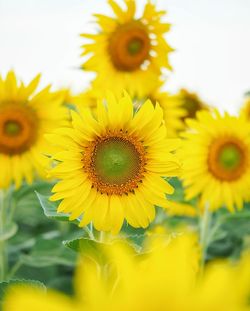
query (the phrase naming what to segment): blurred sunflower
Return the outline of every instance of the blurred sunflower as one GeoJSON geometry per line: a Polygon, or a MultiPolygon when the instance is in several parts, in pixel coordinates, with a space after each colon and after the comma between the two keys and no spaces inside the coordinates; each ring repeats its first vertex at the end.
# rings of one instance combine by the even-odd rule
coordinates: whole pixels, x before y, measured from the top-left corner
{"type": "Polygon", "coordinates": [[[194,217],[199,215],[199,214],[196,208],[192,205],[188,203],[183,202],[169,201],[167,212],[168,215],[175,216],[181,216],[194,217]]]}
{"type": "Polygon", "coordinates": [[[189,92],[189,91],[185,89],[181,89],[178,94],[174,95],[176,96],[176,100],[180,102],[180,104],[185,111],[185,115],[183,116],[183,120],[190,118],[195,118],[198,111],[205,110],[209,110],[209,109],[208,105],[203,102],[202,101],[198,96],[197,94],[189,92]]]}
{"type": "Polygon", "coordinates": [[[243,202],[249,194],[250,182],[250,125],[244,118],[226,115],[222,116],[216,111],[213,113],[202,111],[197,113],[197,120],[188,119],[187,123],[191,130],[183,134],[184,140],[181,155],[183,163],[183,173],[184,185],[186,188],[187,200],[199,195],[201,198],[201,207],[208,203],[211,209],[215,209],[225,205],[229,210],[233,210],[235,205],[238,208],[242,208],[243,202]]]}
{"type": "Polygon", "coordinates": [[[155,218],[155,211],[154,204],[163,207],[169,206],[164,194],[171,194],[175,190],[161,177],[176,176],[179,170],[179,164],[173,152],[179,144],[178,140],[166,138],[166,129],[163,123],[163,113],[158,104],[154,105],[148,100],[135,115],[133,111],[133,103],[127,94],[118,101],[109,93],[105,106],[100,100],[97,107],[97,115],[96,119],[85,107],[80,113],[72,112],[72,129],[59,129],[55,134],[49,135],[48,139],[61,147],[62,152],[54,155],[54,159],[61,162],[51,171],[51,175],[62,180],[51,190],[56,193],[50,199],[54,201],[62,200],[58,208],[59,212],[63,211],[71,214],[71,220],[83,215],[80,225],[85,226],[92,221],[97,230],[111,231],[117,233],[123,224],[124,218],[134,227],[146,227],[155,218]]]}
{"type": "Polygon", "coordinates": [[[83,64],[83,69],[97,72],[97,78],[94,83],[97,88],[109,89],[120,95],[124,89],[128,91],[130,95],[142,97],[146,95],[150,90],[154,89],[163,68],[171,69],[168,60],[168,54],[173,50],[167,43],[164,38],[164,34],[169,31],[170,25],[161,21],[164,11],[157,11],[154,5],[150,1],[145,5],[144,12],[140,18],[136,18],[136,5],[134,0],[125,0],[126,9],[123,10],[114,0],[108,0],[109,3],[116,17],[111,17],[100,14],[94,14],[100,27],[98,34],[82,34],[82,36],[91,40],[91,43],[84,44],[82,56],[90,56],[88,60],[83,64]]]}
{"type": "Polygon", "coordinates": [[[62,97],[58,94],[49,92],[49,86],[36,94],[34,94],[39,82],[40,74],[26,86],[22,82],[19,84],[16,79],[14,72],[10,71],[7,75],[4,81],[0,76],[0,168],[1,172],[0,183],[0,188],[6,188],[13,182],[18,189],[24,179],[28,183],[32,183],[35,176],[45,177],[44,170],[48,163],[48,159],[42,155],[51,151],[51,147],[44,138],[45,133],[54,129],[59,126],[63,126],[67,116],[65,108],[62,105],[62,97]]]}
{"type": "Polygon", "coordinates": [[[104,251],[107,257],[107,263],[104,270],[97,262],[85,257],[78,269],[75,281],[76,294],[72,299],[49,290],[47,294],[27,287],[12,288],[7,295],[3,305],[3,311],[17,311],[21,310],[30,311],[36,310],[59,311],[78,311],[86,310],[90,311],[111,310],[151,311],[158,310],[193,311],[208,311],[215,310],[226,311],[230,310],[237,311],[249,311],[249,283],[250,273],[249,256],[245,256],[239,262],[232,265],[226,262],[211,263],[205,270],[203,275],[199,274],[199,250],[194,238],[183,235],[171,240],[166,243],[166,238],[157,237],[148,242],[150,251],[140,256],[136,256],[127,246],[117,243],[112,245],[104,251]]]}

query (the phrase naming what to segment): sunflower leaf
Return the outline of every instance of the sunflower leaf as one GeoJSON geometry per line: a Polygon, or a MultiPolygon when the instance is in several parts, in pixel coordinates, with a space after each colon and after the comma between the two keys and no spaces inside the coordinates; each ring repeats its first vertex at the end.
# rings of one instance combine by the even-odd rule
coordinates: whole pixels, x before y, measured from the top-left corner
{"type": "MultiPolygon", "coordinates": [[[[65,213],[58,213],[56,204],[53,202],[49,201],[49,196],[46,196],[41,194],[36,191],[35,192],[42,208],[45,216],[48,218],[57,220],[62,221],[69,221],[69,219],[70,215],[65,213]]],[[[79,222],[78,220],[74,220],[73,223],[79,224],[79,222]]]]}
{"type": "Polygon", "coordinates": [[[9,223],[5,226],[4,227],[4,228],[0,235],[0,241],[4,241],[9,239],[15,235],[18,230],[18,227],[16,223],[12,222],[10,223],[9,223]]]}

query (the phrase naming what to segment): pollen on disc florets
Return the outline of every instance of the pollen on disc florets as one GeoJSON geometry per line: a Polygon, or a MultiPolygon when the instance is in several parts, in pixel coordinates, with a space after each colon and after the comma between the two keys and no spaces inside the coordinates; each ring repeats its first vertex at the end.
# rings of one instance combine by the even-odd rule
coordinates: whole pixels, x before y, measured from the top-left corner
{"type": "Polygon", "coordinates": [[[128,135],[126,132],[122,131],[108,131],[105,135],[98,137],[88,145],[85,149],[83,157],[84,168],[95,189],[102,193],[105,193],[109,195],[120,195],[127,194],[134,191],[142,181],[145,173],[146,157],[146,151],[142,143],[133,135],[128,135]]]}
{"type": "Polygon", "coordinates": [[[211,144],[209,153],[208,158],[208,166],[211,173],[217,178],[223,181],[233,181],[238,179],[245,172],[247,164],[246,147],[238,138],[232,137],[222,137],[217,139],[211,144]]]}
{"type": "Polygon", "coordinates": [[[119,25],[115,31],[111,34],[109,42],[108,49],[113,64],[119,71],[133,71],[139,69],[144,62],[149,59],[151,44],[150,39],[147,31],[145,26],[139,21],[135,20],[122,25],[119,25]]]}
{"type": "Polygon", "coordinates": [[[20,154],[26,151],[32,146],[36,139],[37,135],[37,117],[35,113],[31,108],[21,104],[13,103],[2,103],[0,107],[0,152],[5,154],[10,155],[20,154]]]}

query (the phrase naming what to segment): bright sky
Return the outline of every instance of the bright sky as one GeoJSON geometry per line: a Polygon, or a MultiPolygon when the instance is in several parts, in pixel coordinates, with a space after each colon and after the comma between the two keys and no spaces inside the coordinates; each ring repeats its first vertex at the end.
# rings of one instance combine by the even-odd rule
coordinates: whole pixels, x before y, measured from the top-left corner
{"type": "MultiPolygon", "coordinates": [[[[198,92],[203,99],[211,104],[234,113],[241,104],[244,93],[250,89],[250,0],[158,0],[156,2],[159,8],[168,10],[168,19],[173,25],[171,32],[167,37],[168,41],[177,51],[171,55],[171,63],[175,71],[169,75],[165,88],[170,91],[175,91],[182,86],[198,92]]],[[[96,12],[109,14],[110,10],[105,0],[0,0],[0,71],[4,76],[9,69],[14,69],[19,77],[27,82],[40,71],[43,75],[42,84],[52,83],[55,87],[70,86],[75,91],[84,90],[93,75],[77,69],[81,63],[79,55],[81,51],[80,46],[83,41],[79,36],[80,32],[93,31],[95,27],[91,14],[96,12]]],[[[139,6],[143,6],[146,0],[138,0],[139,6]]]]}

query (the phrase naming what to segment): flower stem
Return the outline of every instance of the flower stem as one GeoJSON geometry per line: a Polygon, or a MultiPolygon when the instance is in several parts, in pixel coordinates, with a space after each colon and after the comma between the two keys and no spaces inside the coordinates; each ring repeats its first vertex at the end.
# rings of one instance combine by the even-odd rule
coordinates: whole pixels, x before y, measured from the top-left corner
{"type": "Polygon", "coordinates": [[[209,235],[211,220],[211,214],[209,211],[209,206],[210,205],[206,204],[204,212],[201,218],[200,225],[200,236],[201,254],[201,272],[202,274],[204,269],[207,253],[207,248],[208,250],[210,236],[209,235]]]}
{"type": "Polygon", "coordinates": [[[7,271],[7,260],[8,262],[6,247],[6,242],[4,239],[4,234],[5,220],[5,216],[6,210],[5,212],[6,204],[5,200],[6,196],[4,190],[0,190],[0,281],[4,281],[6,277],[7,271]]]}

